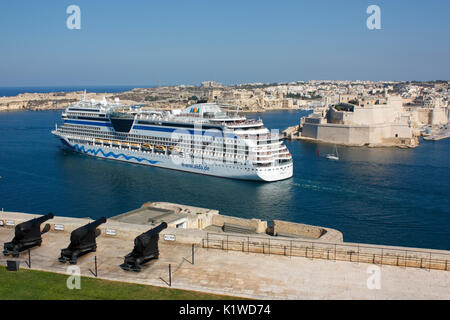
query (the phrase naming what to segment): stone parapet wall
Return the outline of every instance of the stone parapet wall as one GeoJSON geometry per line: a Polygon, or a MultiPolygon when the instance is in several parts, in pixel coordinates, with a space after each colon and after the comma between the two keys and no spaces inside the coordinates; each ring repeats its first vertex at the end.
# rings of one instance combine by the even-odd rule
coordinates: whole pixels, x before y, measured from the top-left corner
{"type": "Polygon", "coordinates": [[[343,242],[343,234],[337,230],[321,227],[303,224],[289,222],[277,220],[273,220],[273,232],[275,236],[284,236],[289,235],[302,237],[307,238],[315,239],[319,239],[323,241],[338,242],[343,242]]]}
{"type": "Polygon", "coordinates": [[[222,215],[214,215],[212,219],[213,225],[221,227],[226,223],[247,228],[251,228],[256,230],[256,233],[265,233],[267,229],[267,223],[266,221],[262,221],[258,219],[246,219],[228,216],[222,215]]]}
{"type": "Polygon", "coordinates": [[[320,238],[327,231],[324,229],[319,227],[302,224],[294,223],[287,222],[278,220],[273,220],[274,235],[276,236],[280,234],[289,234],[304,237],[316,239],[320,238]]]}
{"type": "Polygon", "coordinates": [[[172,203],[166,202],[148,202],[143,205],[143,207],[152,207],[173,210],[175,213],[187,215],[187,229],[203,229],[213,224],[213,217],[219,214],[219,211],[212,209],[203,208],[191,206],[172,203]]]}

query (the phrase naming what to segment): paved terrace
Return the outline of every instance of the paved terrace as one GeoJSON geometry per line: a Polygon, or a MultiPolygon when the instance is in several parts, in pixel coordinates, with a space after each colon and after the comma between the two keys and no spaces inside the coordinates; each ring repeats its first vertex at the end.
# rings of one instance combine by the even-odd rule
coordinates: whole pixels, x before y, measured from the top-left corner
{"type": "MultiPolygon", "coordinates": [[[[172,287],[175,288],[261,299],[450,299],[450,271],[380,265],[381,289],[368,289],[367,281],[370,276],[367,269],[374,264],[308,258],[302,257],[265,254],[202,248],[201,244],[195,247],[195,264],[191,264],[191,245],[176,242],[160,241],[160,259],[147,264],[141,273],[125,272],[119,266],[123,261],[123,257],[133,249],[133,240],[103,235],[97,238],[98,252],[88,254],[77,261],[82,275],[92,277],[90,270],[94,270],[94,255],[98,260],[98,277],[104,279],[168,287],[168,264],[172,266],[172,287]]],[[[50,271],[65,274],[67,266],[58,262],[60,250],[68,246],[70,233],[66,232],[51,231],[43,236],[42,246],[31,250],[31,269],[50,271]]],[[[11,240],[14,234],[14,227],[0,227],[0,239],[1,243],[11,240]]],[[[25,252],[18,258],[21,268],[28,268],[25,263],[29,255],[25,252]]],[[[5,266],[7,258],[1,255],[0,264],[5,266]]],[[[86,221],[79,219],[81,225],[86,221]]]]}

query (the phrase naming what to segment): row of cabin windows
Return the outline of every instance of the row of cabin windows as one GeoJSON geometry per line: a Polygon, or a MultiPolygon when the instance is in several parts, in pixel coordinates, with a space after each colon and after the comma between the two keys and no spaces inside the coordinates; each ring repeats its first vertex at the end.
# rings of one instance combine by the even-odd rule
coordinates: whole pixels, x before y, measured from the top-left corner
{"type": "MultiPolygon", "coordinates": [[[[206,143],[211,141],[202,141],[202,145],[195,144],[195,137],[189,141],[183,141],[186,139],[176,140],[168,138],[157,137],[153,137],[137,135],[123,135],[113,134],[106,132],[100,132],[100,128],[94,127],[87,128],[84,126],[77,125],[73,125],[67,126],[63,125],[63,126],[60,131],[69,133],[72,132],[80,133],[92,137],[95,133],[95,137],[99,138],[108,139],[118,139],[125,140],[131,142],[152,143],[156,143],[165,142],[170,143],[167,145],[192,145],[196,147],[207,146],[215,148],[222,148],[224,145],[218,141],[214,141],[208,144],[204,145],[206,143]]],[[[225,148],[233,148],[238,150],[242,150],[248,151],[249,147],[244,142],[230,145],[225,144],[225,148]]],[[[269,152],[273,150],[266,150],[257,150],[263,152],[269,152]]],[[[235,142],[237,140],[227,139],[228,142],[235,142]]]]}
{"type": "MultiPolygon", "coordinates": [[[[196,152],[200,151],[202,152],[217,153],[224,152],[228,154],[244,155],[255,154],[254,150],[252,152],[247,148],[245,149],[229,147],[220,145],[212,146],[205,146],[194,144],[169,142],[167,143],[162,143],[156,140],[147,140],[144,142],[154,145],[161,144],[167,146],[178,147],[183,150],[190,152],[196,152]]],[[[103,139],[108,140],[113,138],[99,134],[89,134],[83,133],[83,137],[84,136],[91,138],[103,139]]],[[[288,152],[285,146],[284,149],[278,151],[272,152],[263,151],[258,151],[258,155],[266,155],[264,156],[276,155],[284,151],[288,152]]],[[[133,143],[136,141],[128,141],[133,143]]],[[[76,133],[71,133],[76,135],[76,133]]]]}

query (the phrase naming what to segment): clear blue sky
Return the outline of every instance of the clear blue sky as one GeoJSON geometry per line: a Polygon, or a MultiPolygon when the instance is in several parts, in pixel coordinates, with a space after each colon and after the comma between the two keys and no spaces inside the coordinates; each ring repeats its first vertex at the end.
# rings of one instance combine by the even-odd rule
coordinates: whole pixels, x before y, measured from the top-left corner
{"type": "Polygon", "coordinates": [[[204,80],[215,80],[226,84],[250,82],[271,82],[315,79],[420,80],[450,79],[449,59],[450,55],[450,0],[392,0],[388,1],[344,0],[275,1],[255,0],[225,1],[205,0],[115,1],[15,0],[0,2],[0,86],[122,85],[157,84],[159,78],[162,84],[197,84],[204,80]],[[382,30],[369,31],[366,27],[366,8],[371,4],[380,5],[382,30]],[[66,7],[76,3],[81,9],[81,30],[67,30],[66,25],[66,7]]]}

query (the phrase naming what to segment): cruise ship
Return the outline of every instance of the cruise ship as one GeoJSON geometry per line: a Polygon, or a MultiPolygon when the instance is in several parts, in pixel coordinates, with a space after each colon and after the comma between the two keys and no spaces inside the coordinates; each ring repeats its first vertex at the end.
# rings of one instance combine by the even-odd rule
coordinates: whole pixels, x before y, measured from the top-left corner
{"type": "Polygon", "coordinates": [[[103,101],[87,100],[84,95],[78,103],[69,105],[62,113],[62,124],[56,124],[52,133],[62,141],[63,145],[77,152],[91,156],[195,173],[227,178],[260,181],[276,181],[290,178],[293,174],[292,156],[283,141],[282,135],[269,131],[260,119],[248,119],[227,105],[215,103],[200,103],[181,109],[167,111],[155,110],[146,110],[139,106],[125,106],[117,98],[112,102],[103,98],[103,101]]]}

